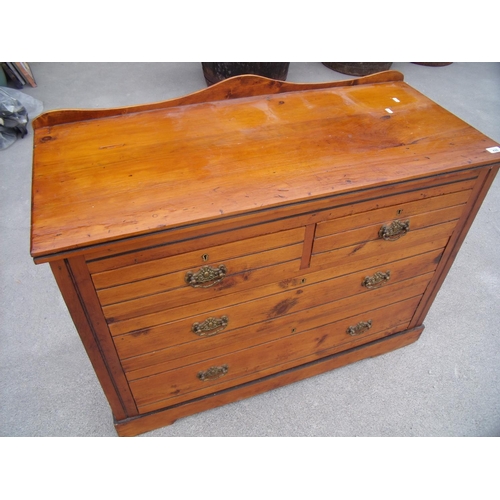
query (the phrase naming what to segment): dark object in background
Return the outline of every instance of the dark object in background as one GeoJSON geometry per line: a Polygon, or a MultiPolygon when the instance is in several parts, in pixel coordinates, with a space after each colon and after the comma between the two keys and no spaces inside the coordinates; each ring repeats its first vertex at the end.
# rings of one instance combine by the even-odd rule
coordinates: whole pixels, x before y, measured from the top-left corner
{"type": "Polygon", "coordinates": [[[25,81],[20,77],[16,74],[12,68],[11,63],[2,62],[0,64],[8,81],[10,82],[15,89],[21,89],[24,87],[25,81]]]}
{"type": "MultiPolygon", "coordinates": [[[[37,86],[36,82],[31,69],[27,62],[1,62],[0,66],[6,77],[16,89],[21,89],[28,83],[33,87],[37,86]]],[[[6,87],[7,83],[4,84],[6,87]]]]}
{"type": "Polygon", "coordinates": [[[286,80],[290,63],[276,62],[202,62],[203,73],[208,86],[212,85],[218,82],[228,78],[245,74],[253,74],[273,79],[284,81],[286,80]]]}
{"type": "Polygon", "coordinates": [[[453,63],[451,62],[413,62],[413,64],[428,66],[434,67],[438,67],[450,65],[453,63]]]}
{"type": "Polygon", "coordinates": [[[323,62],[322,64],[335,71],[345,74],[359,76],[363,76],[383,71],[389,70],[392,65],[392,62],[323,62]]]}
{"type": "Polygon", "coordinates": [[[18,134],[22,138],[27,134],[28,114],[26,108],[16,99],[10,96],[8,92],[0,88],[0,150],[5,149],[17,140],[18,134]]]}

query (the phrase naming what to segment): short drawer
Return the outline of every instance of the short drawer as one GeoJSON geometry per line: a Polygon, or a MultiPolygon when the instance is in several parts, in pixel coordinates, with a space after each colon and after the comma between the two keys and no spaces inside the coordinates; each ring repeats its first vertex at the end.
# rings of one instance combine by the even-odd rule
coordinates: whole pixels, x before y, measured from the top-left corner
{"type": "MultiPolygon", "coordinates": [[[[420,231],[434,227],[452,223],[454,228],[454,226],[462,214],[464,209],[464,205],[456,205],[456,206],[445,208],[431,212],[427,212],[409,217],[400,217],[355,229],[329,235],[325,236],[320,236],[323,232],[319,223],[313,248],[313,255],[353,245],[360,244],[370,241],[381,240],[390,251],[396,241],[402,240],[411,232],[420,231]]],[[[448,234],[447,230],[444,234],[448,234]]]]}
{"type": "Polygon", "coordinates": [[[381,226],[378,225],[353,231],[350,235],[345,233],[336,238],[320,238],[315,241],[311,257],[310,266],[312,270],[344,264],[346,262],[354,263],[379,256],[385,259],[387,255],[396,253],[402,258],[412,255],[415,247],[428,248],[445,247],[457,224],[458,218],[449,221],[421,228],[413,228],[395,241],[387,241],[379,236],[381,226]]]}
{"type": "MultiPolygon", "coordinates": [[[[432,223],[432,215],[429,213],[448,208],[457,207],[463,207],[468,200],[472,191],[471,185],[462,183],[448,185],[448,189],[453,191],[448,193],[430,196],[415,200],[412,199],[412,193],[405,195],[411,199],[405,202],[398,199],[398,203],[391,205],[378,208],[378,202],[373,202],[375,208],[343,217],[335,218],[318,223],[316,231],[316,237],[320,238],[339,233],[376,224],[379,225],[398,218],[404,219],[424,214],[428,214],[425,219],[420,219],[419,224],[421,228],[423,224],[428,225],[432,223]]],[[[440,221],[447,220],[442,215],[438,216],[440,221]]],[[[385,203],[392,198],[388,197],[385,203]]],[[[435,190],[428,190],[432,193],[435,190]]],[[[403,197],[400,194],[397,198],[403,197]]]]}
{"type": "MultiPolygon", "coordinates": [[[[274,249],[278,249],[303,242],[304,234],[304,227],[292,229],[218,245],[214,245],[211,239],[211,246],[203,246],[203,237],[199,242],[200,250],[182,252],[182,244],[175,245],[177,252],[171,256],[172,250],[168,245],[153,251],[127,255],[127,260],[112,257],[87,264],[95,286],[98,291],[101,302],[105,305],[181,287],[187,286],[185,280],[187,272],[197,273],[201,267],[206,266],[217,268],[221,265],[227,266],[227,275],[238,273],[248,269],[247,261],[254,255],[274,249]],[[108,259],[110,268],[106,271],[105,264],[108,259]],[[125,263],[127,265],[116,265],[114,261],[125,263]],[[246,259],[236,260],[241,257],[246,259]]],[[[201,283],[205,286],[211,286],[211,281],[201,283]]]]}
{"type": "Polygon", "coordinates": [[[407,326],[421,297],[417,296],[399,301],[388,306],[368,311],[333,322],[316,329],[308,330],[288,336],[247,349],[242,350],[201,362],[193,363],[189,359],[185,359],[186,365],[177,369],[165,371],[156,375],[131,381],[130,386],[140,412],[144,413],[231,387],[263,377],[291,367],[300,365],[355,346],[404,330],[407,326]]]}
{"type": "Polygon", "coordinates": [[[97,292],[104,299],[117,300],[124,297],[123,292],[133,291],[138,297],[103,306],[103,312],[109,323],[113,323],[180,307],[214,298],[220,298],[230,294],[239,293],[272,282],[278,282],[295,273],[299,270],[303,244],[299,243],[276,249],[235,259],[225,260],[221,264],[209,267],[216,274],[220,266],[224,266],[224,276],[220,275],[217,283],[206,288],[189,286],[186,282],[186,277],[190,271],[185,271],[144,280],[138,283],[133,283],[97,292]],[[157,293],[147,294],[161,287],[165,290],[157,293]],[[139,289],[144,289],[144,295],[140,296],[139,289]],[[174,283],[177,287],[169,289],[174,283]]]}

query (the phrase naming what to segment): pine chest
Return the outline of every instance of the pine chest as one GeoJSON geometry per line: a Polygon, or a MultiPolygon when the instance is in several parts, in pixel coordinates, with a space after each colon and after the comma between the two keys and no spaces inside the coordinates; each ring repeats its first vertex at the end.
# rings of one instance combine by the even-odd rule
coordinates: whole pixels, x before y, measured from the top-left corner
{"type": "Polygon", "coordinates": [[[134,435],[174,422],[177,418],[237,400],[413,343],[422,334],[424,317],[446,275],[498,169],[492,141],[406,84],[401,73],[391,71],[358,79],[324,84],[294,84],[250,76],[236,77],[188,96],[160,103],[119,109],[51,111],[35,119],[31,253],[36,263],[49,263],[113,412],[119,435],[134,435]]]}

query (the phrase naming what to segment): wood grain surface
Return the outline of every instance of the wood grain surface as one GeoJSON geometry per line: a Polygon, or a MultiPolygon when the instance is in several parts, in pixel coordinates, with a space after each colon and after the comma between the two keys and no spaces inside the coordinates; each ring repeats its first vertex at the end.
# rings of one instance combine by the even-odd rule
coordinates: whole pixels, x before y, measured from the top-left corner
{"type": "Polygon", "coordinates": [[[492,162],[491,155],[485,148],[494,144],[490,140],[401,81],[386,83],[349,86],[201,103],[36,127],[33,177],[32,256],[37,258],[69,250],[210,220],[275,208],[283,205],[380,185],[390,179],[395,182],[492,162]]]}

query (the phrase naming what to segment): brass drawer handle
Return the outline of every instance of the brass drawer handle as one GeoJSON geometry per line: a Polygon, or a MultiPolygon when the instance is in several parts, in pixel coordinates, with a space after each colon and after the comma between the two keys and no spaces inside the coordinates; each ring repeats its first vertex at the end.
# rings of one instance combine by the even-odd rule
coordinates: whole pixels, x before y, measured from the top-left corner
{"type": "Polygon", "coordinates": [[[202,266],[198,272],[194,273],[190,271],[186,273],[185,280],[187,284],[193,287],[198,288],[208,288],[222,281],[226,274],[227,270],[225,266],[222,263],[218,268],[214,268],[210,266],[202,266]]]}
{"type": "Polygon", "coordinates": [[[200,371],[196,376],[202,381],[208,381],[215,380],[227,374],[228,370],[228,365],[224,365],[220,366],[213,366],[208,369],[204,371],[200,371]]]}
{"type": "Polygon", "coordinates": [[[388,282],[391,274],[389,270],[384,273],[379,271],[374,274],[375,275],[365,277],[361,285],[369,289],[375,289],[380,287],[388,282]]]}
{"type": "Polygon", "coordinates": [[[220,332],[224,330],[227,326],[229,321],[227,316],[222,316],[221,318],[209,317],[204,321],[200,323],[197,322],[193,324],[191,329],[193,333],[197,334],[201,337],[206,337],[215,335],[220,332]]]}
{"type": "Polygon", "coordinates": [[[363,321],[359,322],[357,325],[353,326],[349,326],[346,331],[346,333],[352,336],[360,335],[360,334],[364,333],[369,330],[372,326],[372,322],[373,321],[369,320],[365,322],[363,321]]]}
{"type": "Polygon", "coordinates": [[[406,234],[409,230],[410,222],[409,220],[405,221],[395,220],[389,225],[384,225],[380,228],[379,233],[379,237],[387,241],[395,241],[406,234]]]}

